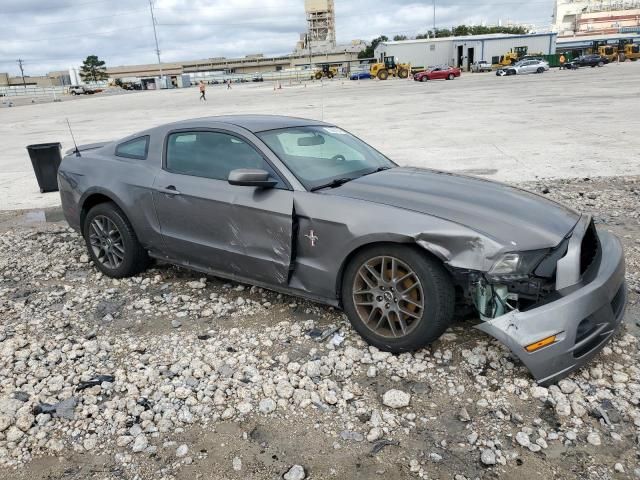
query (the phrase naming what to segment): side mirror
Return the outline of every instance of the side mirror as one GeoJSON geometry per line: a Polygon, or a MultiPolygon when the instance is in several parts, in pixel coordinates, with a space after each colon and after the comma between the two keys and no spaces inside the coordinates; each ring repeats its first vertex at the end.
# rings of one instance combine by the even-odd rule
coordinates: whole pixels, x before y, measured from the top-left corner
{"type": "Polygon", "coordinates": [[[228,178],[229,185],[262,188],[266,189],[275,187],[278,182],[273,179],[269,179],[270,175],[268,171],[257,169],[239,169],[231,171],[228,178]]]}

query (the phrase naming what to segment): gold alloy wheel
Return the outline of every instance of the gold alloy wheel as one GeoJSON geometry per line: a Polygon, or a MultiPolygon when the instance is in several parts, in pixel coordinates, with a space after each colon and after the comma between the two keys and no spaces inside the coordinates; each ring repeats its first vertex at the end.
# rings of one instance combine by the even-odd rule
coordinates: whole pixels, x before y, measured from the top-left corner
{"type": "Polygon", "coordinates": [[[409,335],[422,320],[424,312],[424,293],[422,285],[418,276],[406,263],[394,257],[388,256],[370,258],[358,270],[353,283],[352,295],[355,309],[364,325],[376,334],[386,338],[400,338],[409,335]]]}

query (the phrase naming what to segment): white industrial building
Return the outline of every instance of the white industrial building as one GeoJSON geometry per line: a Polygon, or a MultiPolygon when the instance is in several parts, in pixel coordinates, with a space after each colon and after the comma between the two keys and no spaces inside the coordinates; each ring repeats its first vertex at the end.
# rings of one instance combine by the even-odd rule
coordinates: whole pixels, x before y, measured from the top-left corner
{"type": "Polygon", "coordinates": [[[381,59],[385,56],[395,56],[399,62],[410,63],[414,67],[423,67],[447,64],[468,70],[472,63],[483,60],[493,64],[496,57],[500,57],[516,47],[528,47],[528,53],[550,55],[556,53],[557,33],[543,33],[521,35],[495,34],[427,39],[383,42],[378,45],[375,51],[376,58],[381,59]]]}

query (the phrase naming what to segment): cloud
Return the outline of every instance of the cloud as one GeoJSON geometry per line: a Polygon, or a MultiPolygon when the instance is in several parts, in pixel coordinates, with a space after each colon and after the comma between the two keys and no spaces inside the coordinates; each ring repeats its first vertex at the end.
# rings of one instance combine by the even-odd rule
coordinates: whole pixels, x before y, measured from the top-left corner
{"type": "MultiPolygon", "coordinates": [[[[154,37],[148,2],[144,0],[29,0],[3,0],[0,28],[4,33],[0,48],[0,72],[18,73],[16,59],[21,58],[25,61],[25,73],[34,75],[78,65],[87,55],[96,54],[110,66],[156,62],[154,37]]],[[[290,53],[306,28],[303,0],[235,0],[231,2],[219,0],[155,0],[155,9],[162,60],[166,62],[216,57],[236,57],[258,53],[270,55],[290,53]]],[[[433,8],[430,1],[404,0],[389,0],[373,4],[370,0],[336,0],[338,42],[346,43],[353,39],[369,40],[383,34],[390,36],[398,34],[413,35],[427,31],[433,24],[433,8]]],[[[459,24],[495,23],[509,20],[544,25],[550,24],[554,0],[531,0],[527,2],[512,0],[437,0],[436,20],[438,28],[447,28],[459,24]]]]}

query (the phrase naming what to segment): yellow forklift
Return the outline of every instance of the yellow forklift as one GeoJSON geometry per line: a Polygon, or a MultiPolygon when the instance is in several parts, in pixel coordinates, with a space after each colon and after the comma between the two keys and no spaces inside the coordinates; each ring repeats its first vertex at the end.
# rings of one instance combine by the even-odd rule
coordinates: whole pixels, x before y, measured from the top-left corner
{"type": "Polygon", "coordinates": [[[370,65],[370,73],[372,77],[375,77],[381,80],[387,80],[391,76],[398,77],[402,79],[407,79],[411,71],[411,65],[407,64],[397,63],[396,58],[392,56],[384,57],[384,62],[375,63],[370,65]]]}

